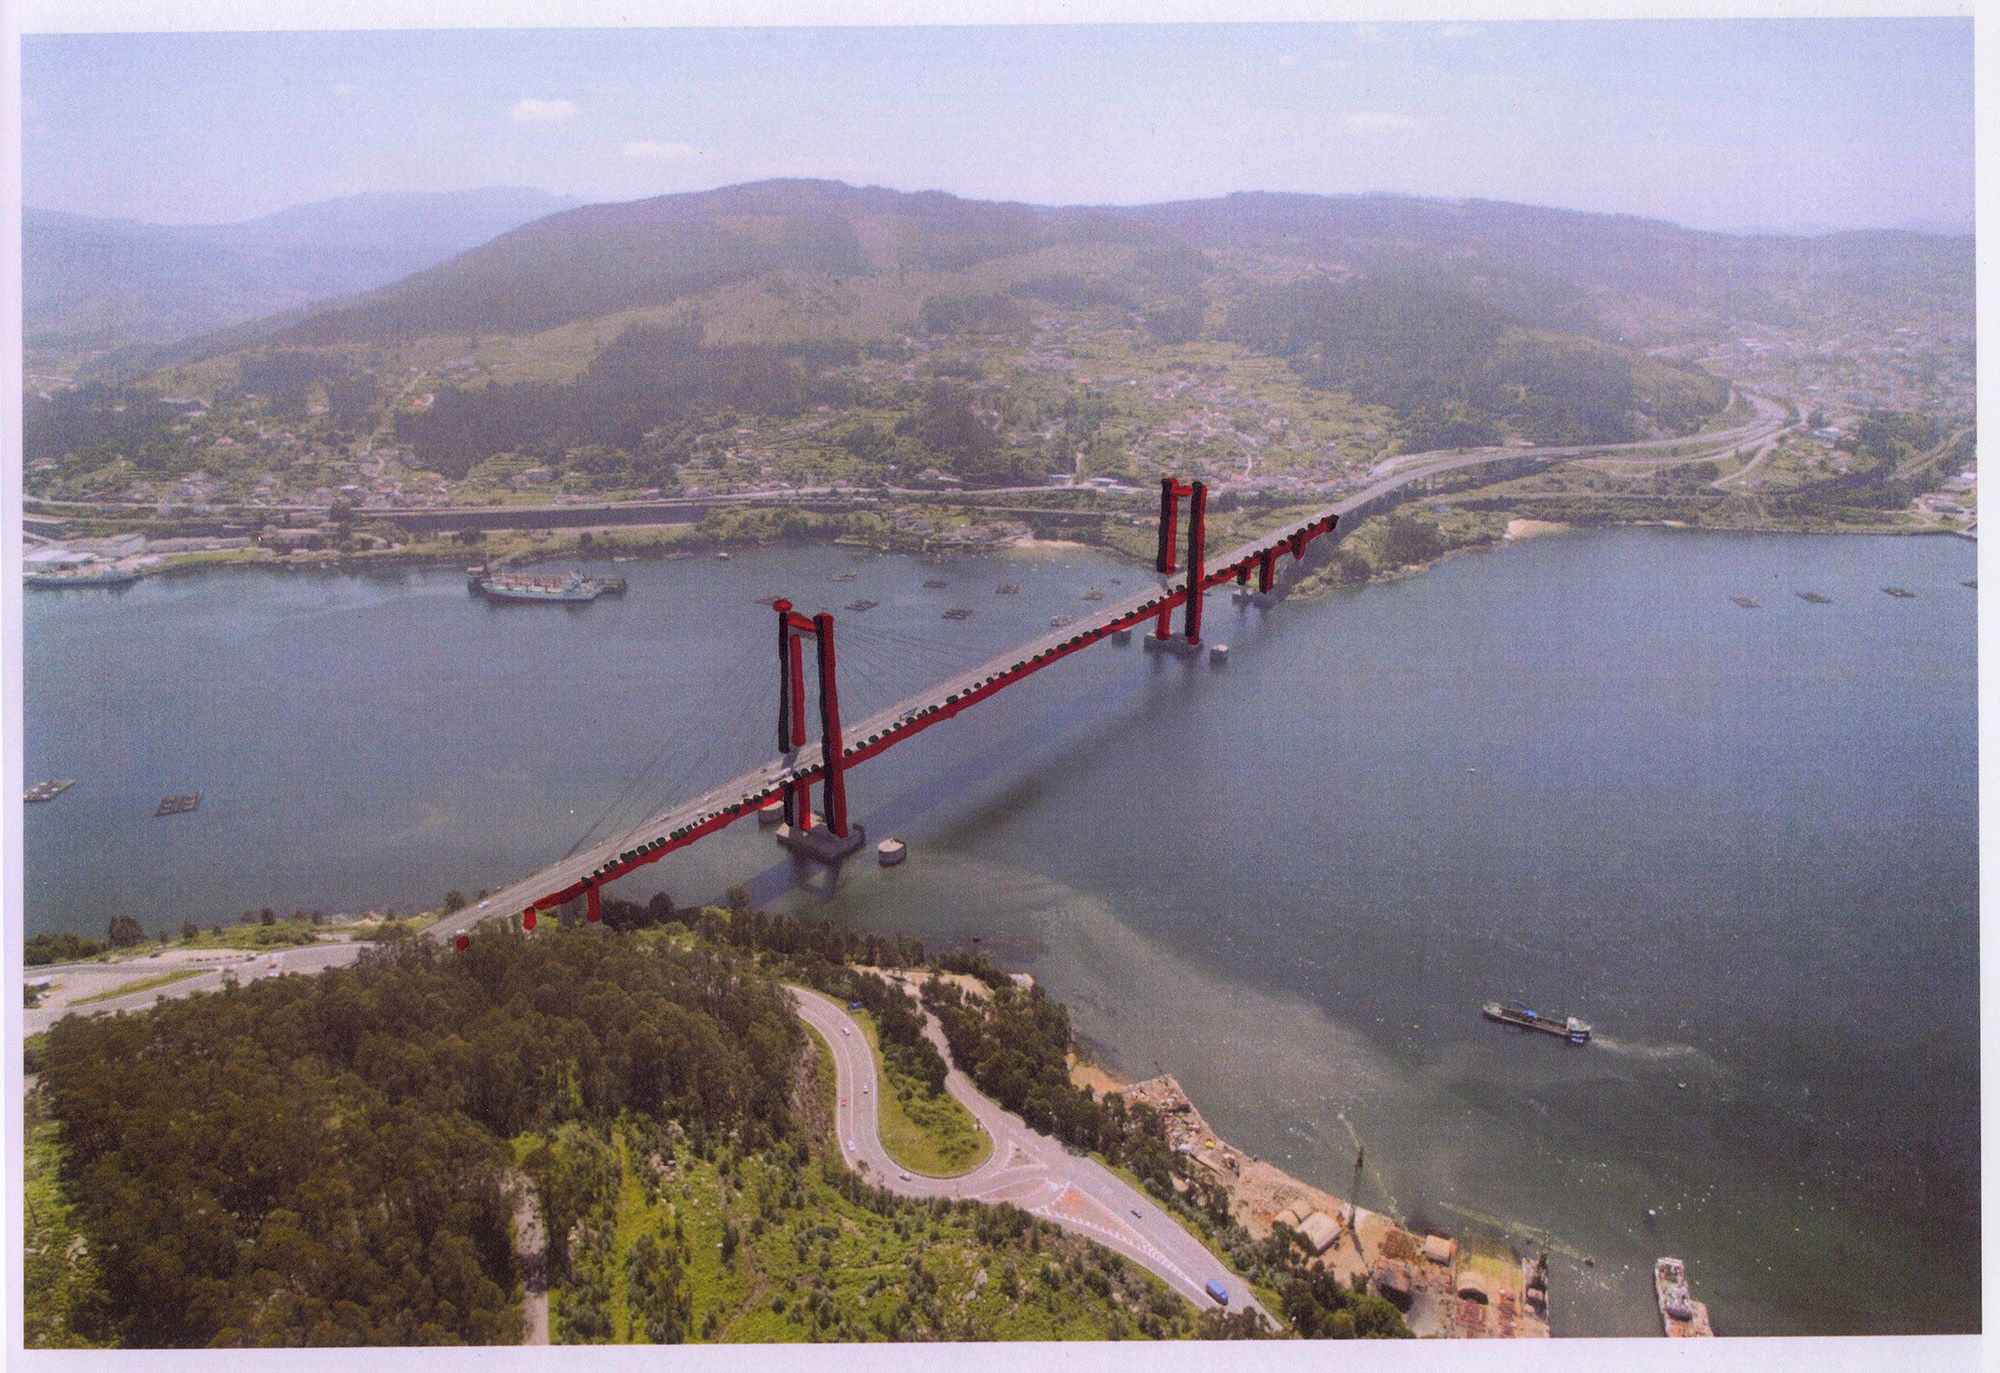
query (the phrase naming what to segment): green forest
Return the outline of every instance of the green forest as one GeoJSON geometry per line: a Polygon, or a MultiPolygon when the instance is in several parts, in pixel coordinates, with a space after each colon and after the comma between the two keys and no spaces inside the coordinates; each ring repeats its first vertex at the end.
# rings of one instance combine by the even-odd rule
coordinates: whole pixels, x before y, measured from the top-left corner
{"type": "MultiPolygon", "coordinates": [[[[851,964],[921,968],[925,951],[914,941],[762,913],[740,896],[733,910],[605,902],[606,926],[482,932],[463,953],[412,939],[369,950],[354,967],[170,1001],[143,1015],[64,1020],[32,1045],[29,1305],[38,1344],[125,1347],[516,1343],[522,1334],[523,1267],[512,1238],[518,1198],[531,1194],[545,1218],[552,1317],[559,1342],[786,1339],[1175,1337],[1261,1334],[1253,1315],[1197,1315],[1147,1273],[1010,1207],[901,1201],[849,1173],[830,1144],[831,1059],[794,1017],[778,979],[801,980],[872,1007],[886,1054],[929,1089],[945,1071],[908,996],[851,964]]],[[[1230,1222],[1218,1190],[1183,1174],[1151,1112],[1069,1086],[1067,1013],[976,956],[946,954],[931,965],[973,974],[992,994],[972,999],[931,978],[924,1001],[941,1012],[954,1055],[1005,1103],[1127,1170],[1227,1254],[1298,1328],[1345,1335],[1408,1334],[1392,1306],[1317,1278],[1284,1237],[1257,1244],[1230,1222]]]]}

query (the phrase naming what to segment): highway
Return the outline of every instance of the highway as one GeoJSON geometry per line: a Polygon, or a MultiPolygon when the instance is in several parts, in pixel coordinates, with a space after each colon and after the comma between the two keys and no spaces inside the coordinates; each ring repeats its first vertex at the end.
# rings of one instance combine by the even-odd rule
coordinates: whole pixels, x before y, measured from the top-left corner
{"type": "MultiPolygon", "coordinates": [[[[1271,1319],[1246,1284],[1153,1200],[1096,1161],[1031,1128],[980,1092],[955,1065],[947,1073],[946,1090],[967,1108],[996,1145],[988,1161],[958,1177],[936,1178],[910,1172],[894,1161],[881,1143],[876,1119],[881,1083],[867,1038],[840,1004],[816,991],[790,985],[800,1015],[831,1048],[837,1073],[836,1141],[845,1162],[873,1182],[901,1196],[1007,1202],[1106,1247],[1149,1270],[1202,1310],[1219,1308],[1204,1288],[1211,1279],[1221,1282],[1231,1296],[1230,1309],[1250,1308],[1271,1319]]],[[[950,1064],[941,1029],[926,1012],[926,1033],[950,1064]]]]}

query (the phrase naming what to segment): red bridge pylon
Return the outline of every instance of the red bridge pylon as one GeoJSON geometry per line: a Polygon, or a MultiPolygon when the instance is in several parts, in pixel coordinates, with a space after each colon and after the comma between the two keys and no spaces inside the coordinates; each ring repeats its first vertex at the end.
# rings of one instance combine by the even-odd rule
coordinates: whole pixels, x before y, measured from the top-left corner
{"type": "Polygon", "coordinates": [[[779,629],[779,750],[789,764],[807,740],[803,644],[806,636],[812,636],[816,649],[821,729],[823,827],[815,824],[809,779],[787,776],[781,787],[784,820],[777,832],[778,841],[799,854],[832,863],[859,848],[866,841],[863,827],[849,825],[844,778],[844,748],[839,715],[833,616],[825,611],[811,617],[797,613],[787,599],[773,602],[779,629]]]}
{"type": "Polygon", "coordinates": [[[1179,502],[1183,497],[1189,501],[1186,552],[1186,574],[1182,641],[1173,641],[1171,621],[1172,604],[1163,604],[1157,616],[1155,629],[1145,645],[1149,648],[1191,653],[1200,647],[1205,573],[1205,483],[1198,480],[1186,485],[1168,476],[1161,479],[1160,516],[1156,568],[1164,577],[1176,573],[1176,547],[1179,519],[1179,502]]]}

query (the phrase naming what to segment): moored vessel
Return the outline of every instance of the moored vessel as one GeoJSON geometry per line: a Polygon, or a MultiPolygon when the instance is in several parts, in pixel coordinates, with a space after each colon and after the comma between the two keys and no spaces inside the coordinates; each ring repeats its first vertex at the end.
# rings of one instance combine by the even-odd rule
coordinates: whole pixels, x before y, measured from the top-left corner
{"type": "Polygon", "coordinates": [[[1660,1310],[1664,1333],[1669,1337],[1712,1337],[1714,1333],[1706,1304],[1693,1299],[1688,1285],[1684,1263],[1676,1257],[1661,1257],[1656,1261],[1655,1274],[1656,1299],[1660,1310]]]}
{"type": "Polygon", "coordinates": [[[599,595],[621,593],[626,585],[623,579],[586,577],[581,572],[572,572],[564,576],[537,576],[515,573],[495,573],[475,574],[472,579],[472,590],[491,599],[513,602],[580,603],[595,600],[599,595]]]}
{"type": "Polygon", "coordinates": [[[52,589],[125,585],[137,581],[140,575],[137,571],[109,566],[61,571],[33,571],[24,574],[24,585],[31,588],[48,588],[52,589]]]}

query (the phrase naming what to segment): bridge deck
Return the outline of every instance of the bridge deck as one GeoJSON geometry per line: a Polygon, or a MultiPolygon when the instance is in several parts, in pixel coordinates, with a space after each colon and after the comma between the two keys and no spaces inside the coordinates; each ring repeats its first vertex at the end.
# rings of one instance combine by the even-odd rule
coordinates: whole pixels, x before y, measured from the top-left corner
{"type": "MultiPolygon", "coordinates": [[[[818,740],[716,786],[698,798],[675,805],[621,834],[541,869],[441,925],[440,935],[454,932],[498,913],[518,914],[528,904],[544,911],[705,837],[780,797],[785,780],[815,784],[825,774],[818,740]]],[[[1145,588],[1098,607],[1085,617],[1004,652],[843,728],[843,770],[854,766],[1045,667],[1124,628],[1135,627],[1185,603],[1185,584],[1168,589],[1145,588]]],[[[1241,567],[1254,573],[1261,557],[1289,553],[1294,539],[1308,540],[1332,529],[1335,523],[1409,483],[1465,467],[1500,462],[1537,462],[1602,450],[1550,449],[1476,452],[1384,467],[1370,485],[1278,535],[1253,540],[1207,561],[1204,590],[1235,580],[1241,567]]],[[[1756,397],[1758,418],[1734,429],[1678,441],[1722,448],[1768,436],[1787,425],[1783,412],[1762,397],[1756,397]]]]}

